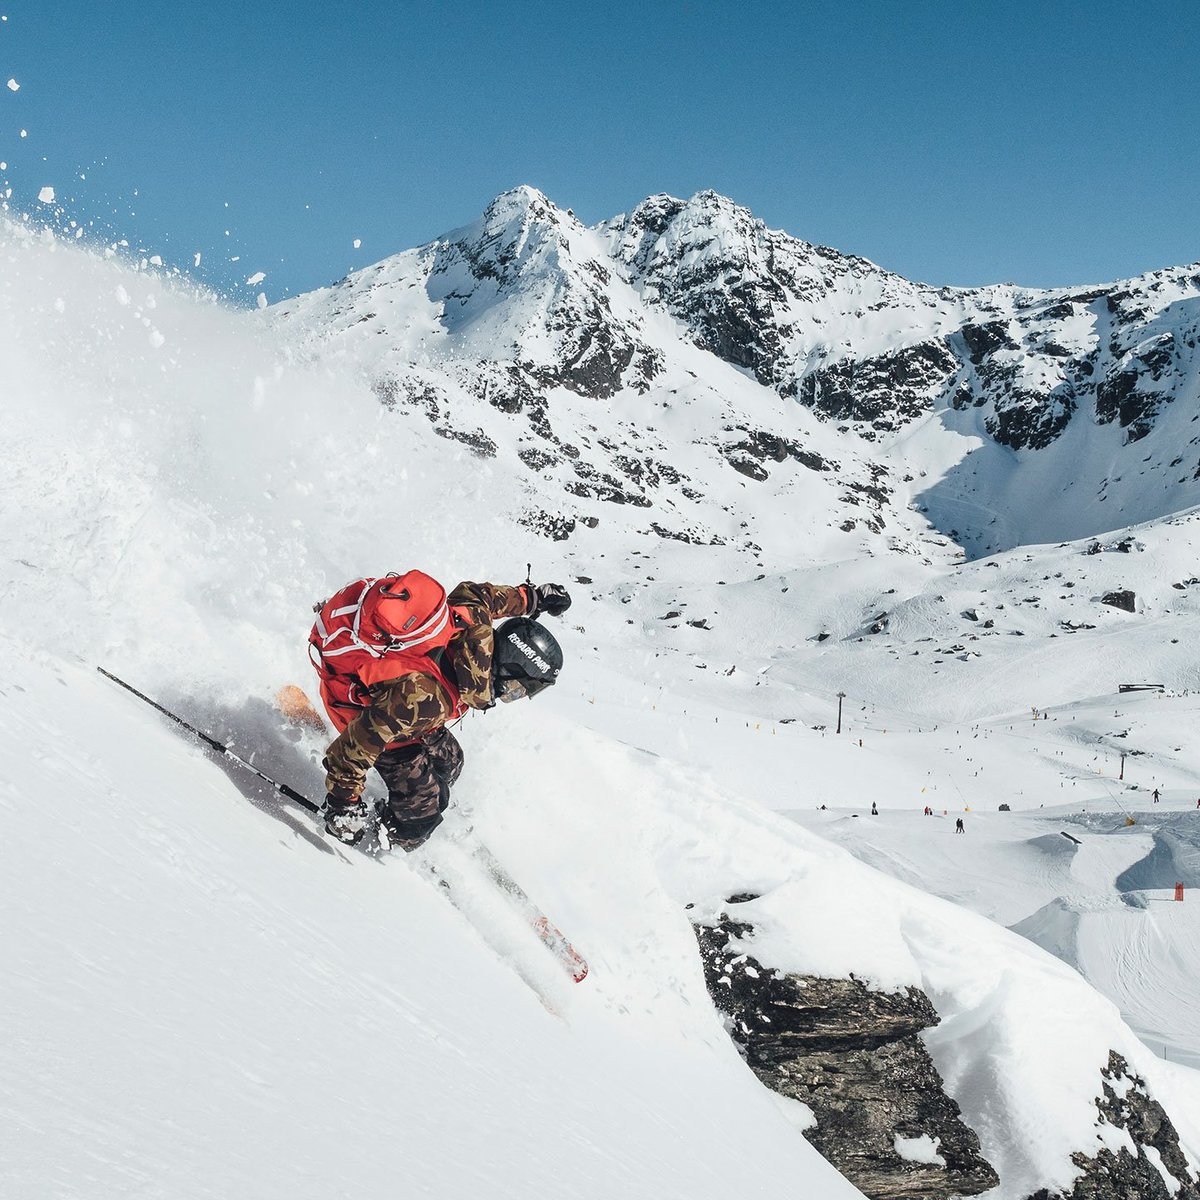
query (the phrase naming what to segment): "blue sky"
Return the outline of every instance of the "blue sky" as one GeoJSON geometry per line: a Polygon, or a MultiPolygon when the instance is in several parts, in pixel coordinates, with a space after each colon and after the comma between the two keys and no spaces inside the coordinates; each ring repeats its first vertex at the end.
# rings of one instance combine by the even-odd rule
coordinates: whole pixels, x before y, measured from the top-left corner
{"type": "Polygon", "coordinates": [[[262,270],[270,300],[334,281],[347,272],[472,220],[499,190],[530,182],[590,223],[628,209],[649,194],[715,188],[797,236],[866,256],[901,274],[935,283],[1057,285],[1097,282],[1198,258],[1200,4],[916,0],[852,3],[655,2],[456,3],[211,0],[185,6],[144,0],[0,0],[0,84],[14,77],[21,90],[0,89],[0,174],[19,208],[35,212],[39,188],[52,185],[66,212],[188,268],[201,252],[200,276],[249,302],[245,277],[262,270]]]}

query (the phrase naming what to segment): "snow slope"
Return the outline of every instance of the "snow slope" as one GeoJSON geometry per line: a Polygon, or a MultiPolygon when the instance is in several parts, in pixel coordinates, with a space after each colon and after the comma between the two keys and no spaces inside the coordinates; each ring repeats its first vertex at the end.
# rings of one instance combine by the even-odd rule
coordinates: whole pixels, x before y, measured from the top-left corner
{"type": "Polygon", "coordinates": [[[863,862],[1003,923],[1059,957],[1115,1002],[1149,1048],[1170,1062],[1200,1067],[1200,1035],[1195,1022],[1196,955],[1200,945],[1200,911],[1193,891],[1200,882],[1200,816],[1194,793],[1165,792],[1157,805],[1144,791],[1119,810],[1112,807],[1111,796],[1091,790],[1074,803],[1025,812],[997,813],[993,806],[964,809],[961,803],[926,818],[919,810],[858,817],[844,809],[798,810],[792,815],[800,824],[841,844],[863,862]],[[966,837],[954,835],[951,819],[964,813],[966,837]],[[1174,902],[1175,883],[1185,884],[1184,903],[1174,902]]]}
{"type": "MultiPolygon", "coordinates": [[[[391,1194],[527,1196],[857,1194],[813,1151],[737,1057],[706,995],[689,919],[753,889],[762,956],[790,970],[855,974],[877,987],[924,986],[942,1017],[929,1049],[1002,1179],[994,1200],[1071,1182],[1071,1152],[1098,1150],[1094,1097],[1111,1049],[1125,1056],[1173,1114],[1194,1162],[1200,1157],[1196,1075],[1160,1064],[1097,991],[1030,941],[863,864],[765,806],[795,807],[808,790],[842,788],[848,741],[783,722],[782,705],[817,703],[800,678],[757,688],[746,669],[718,677],[716,664],[740,662],[739,633],[678,624],[659,649],[650,620],[668,579],[702,590],[756,584],[749,569],[715,584],[748,550],[656,539],[623,523],[597,524],[583,545],[545,541],[527,525],[528,481],[381,403],[352,363],[302,361],[266,327],[156,276],[6,225],[0,228],[0,389],[11,446],[0,526],[0,589],[7,621],[0,647],[0,751],[4,756],[0,950],[12,976],[0,996],[0,1171],[10,1191],[70,1197],[391,1194]],[[223,768],[91,668],[106,664],[312,796],[320,793],[319,746],[280,725],[268,701],[279,682],[307,679],[304,649],[312,601],[354,575],[421,562],[445,578],[517,576],[531,559],[542,577],[607,573],[595,598],[585,583],[562,634],[570,669],[553,694],[464,724],[470,766],[455,797],[502,859],[589,956],[593,975],[578,988],[563,981],[534,939],[478,887],[469,921],[403,859],[379,862],[329,846],[304,815],[281,808],[236,768],[223,768]],[[455,505],[452,539],[440,515],[455,505]]],[[[787,514],[769,514],[806,575],[859,599],[880,582],[877,533],[849,555],[812,553],[829,535],[789,532],[787,514]]],[[[896,770],[911,754],[873,745],[878,795],[912,806],[896,770]]],[[[950,553],[928,564],[903,556],[915,587],[952,568],[950,553]]],[[[959,762],[945,737],[939,759],[959,762]]]]}
{"type": "Polygon", "coordinates": [[[27,658],[5,642],[6,676],[19,669],[24,691],[4,696],[4,821],[3,1024],[0,1175],[10,1196],[305,1197],[411,1195],[446,1196],[714,1196],[735,1185],[766,1193],[788,1178],[831,1197],[859,1195],[799,1139],[748,1075],[704,999],[699,970],[676,951],[659,968],[684,976],[664,1003],[625,973],[632,949],[597,937],[564,874],[541,888],[597,953],[595,982],[568,995],[534,940],[517,945],[564,1015],[557,1019],[466,921],[400,859],[377,862],[331,848],[294,814],[246,801],[213,763],[85,667],[27,658]],[[21,752],[33,743],[57,748],[49,757],[21,752]]]}

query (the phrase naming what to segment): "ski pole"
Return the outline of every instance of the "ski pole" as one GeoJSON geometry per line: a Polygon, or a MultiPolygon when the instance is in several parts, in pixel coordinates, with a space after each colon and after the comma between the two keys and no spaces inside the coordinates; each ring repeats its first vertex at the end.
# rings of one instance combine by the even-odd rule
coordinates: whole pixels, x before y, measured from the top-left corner
{"type": "Polygon", "coordinates": [[[269,784],[280,794],[315,814],[321,813],[323,809],[287,785],[277,782],[208,734],[198,729],[102,667],[97,666],[97,670],[108,679],[116,683],[179,725],[215,751],[236,762],[269,784]]]}

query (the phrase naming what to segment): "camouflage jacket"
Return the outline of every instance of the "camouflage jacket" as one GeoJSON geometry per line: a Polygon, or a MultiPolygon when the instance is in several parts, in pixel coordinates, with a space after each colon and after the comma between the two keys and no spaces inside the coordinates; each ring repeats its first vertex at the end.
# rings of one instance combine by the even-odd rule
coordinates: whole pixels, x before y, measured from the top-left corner
{"type": "MultiPolygon", "coordinates": [[[[454,702],[444,686],[433,674],[413,672],[370,686],[371,705],[355,718],[329,747],[324,760],[327,793],[342,802],[361,795],[367,774],[388,744],[423,737],[442,727],[454,714],[454,702]]],[[[493,703],[492,686],[493,620],[525,615],[533,607],[528,587],[462,582],[448,596],[449,604],[463,610],[468,623],[451,639],[440,664],[458,688],[461,700],[472,709],[485,709],[493,703]]]]}

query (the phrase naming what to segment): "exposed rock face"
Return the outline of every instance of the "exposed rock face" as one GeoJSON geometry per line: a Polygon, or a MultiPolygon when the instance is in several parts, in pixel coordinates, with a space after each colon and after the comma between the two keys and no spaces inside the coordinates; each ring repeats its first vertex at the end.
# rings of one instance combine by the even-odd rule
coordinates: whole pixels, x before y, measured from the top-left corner
{"type": "Polygon", "coordinates": [[[918,1034],[939,1020],[928,999],[918,988],[899,993],[873,992],[859,981],[784,974],[731,947],[731,940],[744,938],[752,928],[723,914],[717,925],[695,927],[710,992],[751,1069],[767,1087],[809,1106],[818,1123],[804,1134],[822,1154],[867,1195],[880,1200],[929,1200],[981,1193],[999,1183],[996,1174],[980,1153],[978,1136],[963,1123],[958,1105],[949,1096],[918,1034]]]}
{"type": "MultiPolygon", "coordinates": [[[[942,1200],[984,1192],[1000,1181],[981,1154],[978,1136],[963,1122],[958,1104],[945,1094],[942,1081],[918,1034],[939,1021],[927,996],[917,988],[892,993],[871,991],[860,981],[784,974],[745,952],[753,927],[723,912],[715,923],[695,925],[710,994],[751,1069],[768,1088],[809,1106],[817,1123],[804,1136],[865,1194],[878,1200],[942,1200]]],[[[1071,1155],[1079,1174],[1069,1191],[1039,1189],[1025,1200],[1200,1200],[1200,1182],[1190,1169],[1171,1120],[1121,1055],[1111,1051],[1095,1099],[1098,1152],[1071,1155]]],[[[730,906],[756,898],[742,894],[727,901],[730,906]]]]}
{"type": "MultiPolygon", "coordinates": [[[[845,345],[825,327],[825,310],[853,312],[858,320],[889,309],[916,310],[937,316],[950,308],[935,289],[912,283],[860,258],[810,244],[768,227],[746,209],[712,191],[702,191],[685,202],[666,195],[651,196],[634,210],[599,226],[611,254],[650,305],[670,313],[688,328],[696,344],[732,363],[751,370],[761,382],[795,395],[800,377],[829,353],[841,357],[845,345]]],[[[879,345],[880,353],[892,348],[887,342],[879,345]]]]}
{"type": "Polygon", "coordinates": [[[1189,1171],[1175,1128],[1161,1106],[1149,1095],[1144,1081],[1130,1070],[1125,1058],[1112,1051],[1107,1068],[1102,1073],[1102,1094],[1097,1098],[1098,1124],[1122,1132],[1132,1140],[1133,1150],[1122,1144],[1116,1151],[1106,1147],[1092,1158],[1077,1153],[1072,1159],[1082,1172],[1070,1192],[1051,1192],[1042,1188],[1027,1200],[1200,1200],[1197,1178],[1189,1171]]]}
{"type": "Polygon", "coordinates": [[[808,451],[794,440],[742,425],[735,427],[727,427],[725,432],[734,435],[741,435],[735,442],[722,444],[721,451],[727,462],[746,477],[760,481],[768,478],[769,473],[764,464],[769,461],[781,464],[790,458],[813,471],[837,470],[837,464],[830,462],[817,453],[808,451]]]}
{"type": "Polygon", "coordinates": [[[932,409],[935,400],[949,391],[960,370],[960,363],[944,342],[936,340],[898,349],[873,358],[841,360],[783,385],[781,391],[786,395],[793,395],[813,410],[832,419],[863,422],[870,430],[860,430],[867,437],[878,431],[895,431],[932,409]]]}
{"type": "Polygon", "coordinates": [[[541,292],[537,330],[528,328],[529,312],[517,310],[495,323],[512,341],[518,357],[524,349],[537,351],[519,364],[545,386],[560,385],[587,397],[609,398],[624,386],[626,372],[636,358],[641,359],[640,381],[655,374],[655,351],[643,340],[640,316],[636,311],[618,313],[613,310],[609,268],[596,256],[574,246],[585,239],[583,229],[533,188],[521,188],[499,195],[486,210],[480,223],[433,245],[427,286],[430,297],[442,302],[443,319],[451,329],[482,317],[496,317],[495,295],[523,290],[541,292]]]}
{"type": "Polygon", "coordinates": [[[1160,271],[1104,288],[1041,291],[1008,285],[977,289],[937,289],[900,278],[869,262],[768,229],[747,210],[712,192],[701,192],[687,202],[659,195],[600,227],[613,256],[649,302],[684,323],[697,344],[832,420],[854,422],[868,439],[901,428],[935,408],[981,409],[983,429],[999,443],[1013,449],[1042,449],[1058,438],[1077,414],[1100,424],[1117,423],[1130,444],[1146,436],[1186,381],[1200,372],[1196,351],[1200,328],[1200,275],[1194,266],[1160,271]]]}

